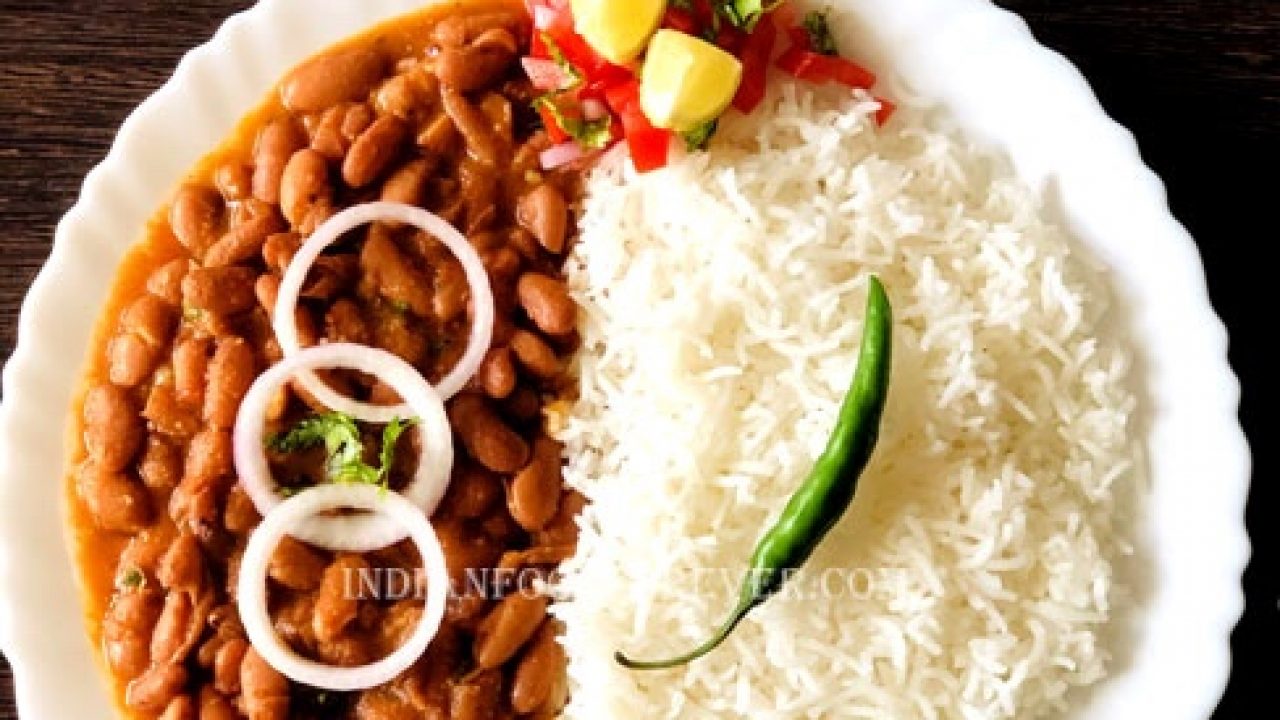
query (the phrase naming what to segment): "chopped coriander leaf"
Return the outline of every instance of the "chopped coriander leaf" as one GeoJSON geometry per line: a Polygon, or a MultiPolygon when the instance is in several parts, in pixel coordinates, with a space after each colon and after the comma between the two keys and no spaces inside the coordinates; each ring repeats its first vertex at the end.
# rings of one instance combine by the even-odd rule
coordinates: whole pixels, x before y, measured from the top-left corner
{"type": "Polygon", "coordinates": [[[120,590],[137,590],[146,586],[146,577],[142,570],[136,566],[130,566],[121,572],[116,581],[116,587],[120,590]]]}
{"type": "Polygon", "coordinates": [[[828,14],[824,12],[811,11],[803,18],[803,26],[808,35],[813,50],[820,54],[838,57],[839,53],[829,25],[828,14]]]}
{"type": "MultiPolygon", "coordinates": [[[[400,436],[417,422],[413,419],[405,420],[395,419],[384,427],[380,455],[380,467],[372,467],[363,461],[363,442],[353,417],[339,412],[330,412],[302,420],[289,431],[275,435],[267,440],[267,447],[272,451],[284,453],[324,446],[327,455],[326,472],[330,480],[336,482],[369,484],[386,486],[394,460],[394,454],[400,436]]],[[[299,488],[281,488],[281,492],[289,496],[298,492],[299,488]]]]}
{"type": "Polygon", "coordinates": [[[586,147],[592,149],[599,149],[605,147],[612,140],[611,123],[611,117],[607,115],[599,120],[588,121],[582,118],[567,115],[554,100],[555,94],[542,95],[534,101],[535,108],[545,109],[554,117],[557,124],[563,132],[586,147]]]}
{"type": "Polygon", "coordinates": [[[748,32],[752,31],[763,16],[775,9],[781,4],[783,0],[774,0],[770,3],[766,0],[713,0],[716,6],[717,14],[724,17],[735,26],[748,32]]]}
{"type": "Polygon", "coordinates": [[[686,146],[689,151],[701,150],[706,148],[717,129],[719,119],[708,122],[692,130],[681,134],[686,146]]]}
{"type": "Polygon", "coordinates": [[[565,81],[557,91],[563,91],[575,89],[583,83],[583,77],[581,73],[567,58],[560,47],[548,33],[542,32],[541,37],[551,59],[559,68],[565,77],[565,81]]]}
{"type": "Polygon", "coordinates": [[[194,323],[199,321],[203,315],[203,311],[193,306],[183,302],[182,309],[182,318],[189,323],[194,323]]]}

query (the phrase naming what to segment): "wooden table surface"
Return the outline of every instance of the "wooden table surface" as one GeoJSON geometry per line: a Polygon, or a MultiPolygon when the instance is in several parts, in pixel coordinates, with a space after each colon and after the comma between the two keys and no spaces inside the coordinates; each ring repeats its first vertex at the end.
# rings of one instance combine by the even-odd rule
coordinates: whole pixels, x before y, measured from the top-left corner
{"type": "MultiPolygon", "coordinates": [[[[1002,4],[1023,14],[1043,42],[1067,54],[1089,77],[1108,111],[1137,134],[1145,157],[1168,184],[1173,211],[1197,239],[1205,259],[1211,293],[1233,336],[1231,359],[1245,386],[1242,418],[1257,448],[1263,437],[1263,335],[1273,335],[1275,300],[1255,300],[1262,281],[1259,254],[1279,240],[1273,223],[1263,223],[1277,202],[1280,126],[1280,0],[1003,0],[1002,4]],[[1266,321],[1261,332],[1248,332],[1255,317],[1266,321]]],[[[225,17],[252,4],[243,0],[0,0],[0,359],[12,352],[18,309],[27,288],[48,253],[53,226],[75,199],[82,177],[105,153],[116,129],[131,108],[163,83],[184,51],[208,39],[225,17]]],[[[1269,484],[1276,469],[1273,457],[1259,456],[1248,518],[1256,555],[1244,579],[1249,610],[1233,638],[1237,667],[1216,718],[1260,717],[1250,702],[1269,696],[1274,684],[1273,642],[1280,639],[1280,568],[1274,520],[1263,527],[1265,510],[1276,507],[1269,484]]],[[[0,720],[16,718],[8,665],[0,660],[0,720]]],[[[26,718],[30,720],[86,720],[90,719],[26,718]]]]}

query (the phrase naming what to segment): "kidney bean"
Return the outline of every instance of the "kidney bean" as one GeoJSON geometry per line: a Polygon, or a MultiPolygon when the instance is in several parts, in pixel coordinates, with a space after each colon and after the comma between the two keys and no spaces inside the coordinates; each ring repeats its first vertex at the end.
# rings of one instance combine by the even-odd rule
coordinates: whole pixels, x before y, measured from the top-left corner
{"type": "Polygon", "coordinates": [[[498,708],[501,698],[502,674],[494,669],[470,676],[467,681],[454,685],[451,692],[449,720],[489,720],[499,717],[498,708]]]}
{"type": "Polygon", "coordinates": [[[474,519],[485,515],[496,503],[503,491],[501,482],[497,476],[488,470],[474,463],[467,462],[456,466],[444,503],[445,510],[449,515],[462,519],[474,519]]]}
{"type": "Polygon", "coordinates": [[[172,699],[166,707],[164,711],[160,716],[159,720],[199,720],[195,705],[191,698],[185,695],[181,695],[172,699]]]}
{"type": "Polygon", "coordinates": [[[443,324],[448,324],[461,317],[466,310],[470,290],[465,272],[458,261],[450,257],[441,259],[434,264],[434,290],[432,308],[436,320],[443,324]]]}
{"type": "Polygon", "coordinates": [[[292,226],[296,227],[302,224],[311,208],[318,202],[332,200],[332,190],[329,182],[327,162],[322,154],[310,148],[306,148],[297,151],[292,155],[283,172],[280,187],[280,207],[285,217],[292,226]]]}
{"type": "Polygon", "coordinates": [[[220,164],[214,174],[214,183],[227,202],[247,200],[252,195],[252,182],[253,170],[249,165],[238,161],[230,160],[220,164]]]}
{"type": "Polygon", "coordinates": [[[182,284],[184,303],[194,310],[211,312],[218,315],[230,315],[251,309],[256,303],[253,288],[256,277],[255,270],[242,266],[197,268],[188,273],[182,284]]]}
{"type": "Polygon", "coordinates": [[[477,373],[477,379],[480,386],[490,398],[501,399],[508,397],[516,386],[517,376],[510,349],[506,347],[500,347],[489,350],[477,373]]]}
{"type": "Polygon", "coordinates": [[[403,165],[391,174],[384,183],[381,192],[381,200],[421,206],[425,199],[428,180],[438,167],[438,161],[433,158],[417,158],[403,165]]]}
{"type": "Polygon", "coordinates": [[[203,669],[209,670],[213,668],[217,653],[226,644],[227,638],[216,635],[207,639],[200,645],[196,652],[196,662],[199,667],[203,669]]]}
{"type": "Polygon", "coordinates": [[[440,520],[436,525],[437,534],[444,552],[451,581],[460,586],[468,581],[468,571],[492,567],[501,556],[502,548],[495,544],[492,540],[458,518],[440,520]]]}
{"type": "Polygon", "coordinates": [[[232,229],[209,248],[204,257],[203,266],[208,267],[222,267],[247,262],[260,253],[267,238],[286,229],[274,212],[268,215],[250,219],[232,229]]]}
{"type": "Polygon", "coordinates": [[[375,116],[367,104],[360,102],[339,104],[331,107],[322,114],[312,134],[311,148],[318,152],[330,161],[339,162],[345,157],[353,141],[373,122],[375,116]]]}
{"type": "Polygon", "coordinates": [[[217,193],[205,187],[196,185],[185,185],[177,191],[170,206],[169,219],[171,228],[178,241],[197,257],[202,256],[205,250],[218,238],[224,207],[224,203],[217,193]]]}
{"type": "Polygon", "coordinates": [[[448,414],[455,431],[470,455],[486,467],[497,472],[513,472],[524,466],[529,456],[529,449],[523,438],[504,423],[481,396],[469,393],[457,396],[449,405],[448,414]]]}
{"type": "Polygon", "coordinates": [[[465,158],[459,163],[457,174],[460,185],[460,193],[466,204],[468,232],[472,234],[479,230],[486,229],[487,224],[492,222],[498,187],[498,176],[494,167],[476,161],[470,158],[465,158]],[[483,220],[488,215],[488,223],[483,220]]]}
{"type": "Polygon", "coordinates": [[[202,688],[200,693],[199,716],[200,720],[237,720],[241,717],[231,702],[213,687],[207,685],[202,688]]]}
{"type": "Polygon", "coordinates": [[[360,256],[360,264],[366,279],[380,296],[397,305],[401,305],[420,317],[429,317],[433,303],[429,280],[423,273],[413,266],[410,260],[385,233],[370,231],[364,244],[360,256]]]}
{"type": "Polygon", "coordinates": [[[117,470],[108,470],[92,461],[88,461],[79,468],[76,489],[97,526],[105,531],[135,533],[145,528],[153,517],[150,495],[142,484],[117,470]]]}
{"type": "Polygon", "coordinates": [[[107,346],[108,378],[112,383],[124,387],[134,387],[140,384],[150,376],[156,365],[159,352],[140,337],[130,332],[113,337],[107,346]]]}
{"type": "Polygon", "coordinates": [[[108,608],[102,624],[102,638],[104,653],[108,663],[115,673],[123,679],[130,680],[142,674],[150,664],[150,637],[163,605],[162,596],[156,592],[143,589],[122,592],[116,595],[108,608]]]}
{"type": "Polygon", "coordinates": [[[329,308],[325,318],[325,337],[332,342],[343,342],[367,345],[369,333],[360,309],[356,303],[348,299],[344,298],[338,300],[329,308]]]}
{"type": "Polygon", "coordinates": [[[421,65],[416,65],[385,82],[375,93],[374,103],[382,113],[393,115],[407,122],[414,121],[433,105],[438,94],[438,81],[435,75],[424,72],[421,65]]]}
{"type": "Polygon", "coordinates": [[[164,606],[155,628],[151,643],[151,656],[156,663],[182,663],[185,659],[186,652],[194,642],[191,635],[198,636],[203,623],[201,618],[197,617],[192,596],[185,592],[169,592],[166,597],[164,606]]]}
{"type": "Polygon", "coordinates": [[[204,401],[206,374],[209,362],[209,354],[212,344],[209,338],[194,335],[190,335],[178,341],[173,350],[172,360],[174,393],[178,402],[189,407],[201,407],[204,401]]]}
{"type": "Polygon", "coordinates": [[[149,435],[144,450],[138,465],[138,472],[144,484],[150,489],[164,491],[172,490],[182,477],[182,459],[178,449],[159,435],[149,435]]]}
{"type": "Polygon", "coordinates": [[[385,171],[398,152],[407,135],[407,129],[403,122],[392,116],[383,116],[375,121],[352,144],[342,165],[342,175],[347,184],[354,188],[361,188],[371,183],[385,171]]]}
{"type": "Polygon", "coordinates": [[[187,438],[193,435],[199,430],[200,424],[197,412],[180,404],[177,399],[174,385],[166,383],[155,383],[152,387],[142,414],[151,425],[153,430],[173,438],[187,438]]]}
{"type": "Polygon", "coordinates": [[[356,593],[361,586],[361,574],[369,570],[369,564],[360,556],[343,554],[338,557],[324,569],[317,593],[313,618],[313,630],[316,638],[322,642],[333,642],[341,635],[356,616],[359,608],[359,598],[356,593]]]}
{"type": "Polygon", "coordinates": [[[517,591],[503,599],[482,622],[476,635],[473,650],[477,665],[487,669],[498,668],[512,658],[534,634],[544,619],[548,602],[546,597],[517,591]]]}
{"type": "Polygon", "coordinates": [[[274,204],[278,202],[281,179],[287,162],[294,153],[306,145],[306,137],[290,117],[281,117],[265,126],[258,136],[254,150],[254,169],[252,179],[252,191],[255,198],[261,201],[274,204]]]}
{"type": "Polygon", "coordinates": [[[347,291],[355,282],[359,274],[359,259],[353,254],[323,255],[314,262],[308,279],[301,289],[300,294],[302,298],[330,301],[338,295],[347,291]]]}
{"type": "Polygon", "coordinates": [[[181,693],[188,680],[188,672],[181,664],[169,663],[154,666],[149,670],[129,683],[126,689],[125,702],[130,709],[143,712],[157,713],[165,709],[169,702],[181,693]]]}
{"type": "Polygon", "coordinates": [[[230,476],[234,472],[232,454],[232,440],[229,430],[208,427],[201,430],[194,435],[188,448],[185,465],[183,482],[194,492],[213,486],[217,480],[230,476]]]}
{"type": "Polygon", "coordinates": [[[504,552],[497,567],[503,570],[518,570],[525,567],[534,566],[557,566],[575,554],[576,545],[540,545],[523,550],[504,552]]]}
{"type": "Polygon", "coordinates": [[[135,334],[148,344],[154,347],[166,346],[169,342],[178,318],[173,306],[150,294],[141,296],[127,307],[121,317],[121,331],[135,334]]]}
{"type": "Polygon", "coordinates": [[[160,559],[156,572],[157,580],[168,590],[182,592],[193,596],[198,594],[207,583],[204,555],[196,538],[189,534],[181,534],[160,559]]]}
{"type": "Polygon", "coordinates": [[[282,101],[287,109],[299,115],[315,113],[342,102],[364,100],[383,75],[386,65],[384,58],[378,52],[365,48],[349,48],[325,53],[298,66],[287,75],[281,85],[282,101]]]}
{"type": "Polygon", "coordinates": [[[250,720],[287,720],[289,713],[290,697],[289,684],[286,678],[268,664],[251,646],[246,650],[241,666],[241,679],[243,710],[250,720]]]}
{"type": "Polygon", "coordinates": [[[490,92],[485,94],[478,104],[478,108],[490,124],[491,131],[501,142],[503,146],[509,150],[514,142],[514,110],[510,100],[500,93],[490,92]]]}
{"type": "Polygon", "coordinates": [[[243,638],[232,638],[221,645],[217,651],[213,661],[213,686],[218,692],[231,696],[239,694],[241,685],[241,666],[249,645],[243,638]]]}
{"type": "Polygon", "coordinates": [[[463,137],[468,154],[478,161],[496,167],[501,167],[503,158],[503,150],[499,139],[493,132],[485,115],[452,87],[446,86],[441,91],[443,107],[453,124],[463,137]]]}
{"type": "Polygon", "coordinates": [[[176,529],[166,523],[156,523],[129,539],[119,556],[115,576],[117,580],[131,576],[138,572],[143,574],[143,586],[149,588],[157,587],[156,575],[162,558],[168,551],[177,535],[176,529]]]}
{"type": "Polygon", "coordinates": [[[423,611],[423,606],[420,601],[407,599],[397,601],[378,616],[374,629],[380,654],[388,654],[402,646],[408,641],[416,627],[423,611]]]}
{"type": "Polygon", "coordinates": [[[522,367],[535,377],[543,379],[549,379],[558,376],[561,371],[561,363],[554,350],[536,334],[523,329],[517,329],[512,336],[510,343],[511,350],[522,367]]]}
{"type": "Polygon", "coordinates": [[[237,485],[231,491],[228,496],[224,513],[224,525],[228,531],[238,534],[246,534],[260,522],[261,517],[252,501],[242,488],[237,485]]]}
{"type": "Polygon", "coordinates": [[[517,41],[508,30],[493,28],[484,31],[468,45],[460,46],[451,44],[442,47],[437,57],[436,73],[442,83],[460,92],[470,92],[490,85],[506,70],[516,56],[518,49],[517,41]]]}
{"type": "Polygon", "coordinates": [[[543,183],[521,197],[517,205],[516,216],[519,224],[533,234],[544,248],[552,253],[561,253],[564,248],[568,219],[568,211],[567,204],[562,193],[552,185],[543,183]]]}
{"type": "Polygon", "coordinates": [[[527,272],[520,276],[517,286],[517,297],[520,304],[537,327],[544,332],[551,335],[566,335],[575,329],[577,308],[562,282],[546,275],[534,272],[527,272]]]}
{"type": "Polygon", "coordinates": [[[557,513],[550,523],[541,531],[535,534],[534,538],[535,544],[550,546],[571,546],[576,544],[579,531],[577,520],[587,504],[586,497],[576,490],[568,490],[563,495],[557,513]]]}
{"type": "Polygon", "coordinates": [[[203,417],[214,428],[231,428],[235,422],[240,403],[255,378],[255,360],[253,350],[243,338],[228,338],[219,342],[208,367],[203,417]]]}
{"type": "Polygon", "coordinates": [[[268,268],[281,275],[286,270],[293,257],[301,246],[302,240],[298,233],[289,232],[272,235],[264,243],[262,251],[264,260],[268,268]]]}
{"type": "Polygon", "coordinates": [[[180,305],[182,299],[181,284],[191,264],[188,259],[177,259],[162,265],[151,274],[147,281],[147,291],[174,306],[180,305]]]}
{"type": "Polygon", "coordinates": [[[276,582],[290,589],[302,591],[312,591],[320,587],[327,563],[319,554],[305,545],[286,536],[274,551],[268,566],[268,576],[276,582]]]}
{"type": "Polygon", "coordinates": [[[543,624],[516,667],[511,689],[511,706],[517,713],[528,714],[545,707],[552,699],[557,685],[564,682],[565,654],[563,647],[557,642],[555,621],[548,619],[543,624]]]}
{"type": "Polygon", "coordinates": [[[348,667],[369,664],[376,656],[373,649],[368,642],[360,637],[350,636],[343,636],[328,642],[318,642],[315,647],[315,653],[320,660],[327,664],[348,667]]]}
{"type": "Polygon", "coordinates": [[[540,530],[554,517],[560,501],[561,487],[561,447],[556,441],[541,434],[534,442],[531,462],[514,476],[508,490],[508,506],[512,517],[526,530],[532,532],[540,530]]]}
{"type": "Polygon", "coordinates": [[[438,112],[433,118],[422,124],[415,141],[420,148],[434,156],[445,154],[453,144],[456,134],[456,128],[451,117],[446,112],[438,112]]]}
{"type": "Polygon", "coordinates": [[[518,386],[504,402],[503,406],[504,414],[518,423],[526,423],[537,419],[540,415],[542,407],[541,399],[536,391],[524,386],[518,386]]]}

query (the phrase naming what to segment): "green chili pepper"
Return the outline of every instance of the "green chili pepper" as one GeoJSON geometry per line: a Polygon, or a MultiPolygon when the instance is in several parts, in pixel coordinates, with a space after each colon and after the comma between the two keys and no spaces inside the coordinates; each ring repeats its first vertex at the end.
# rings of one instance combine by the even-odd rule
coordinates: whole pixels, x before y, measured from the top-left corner
{"type": "Polygon", "coordinates": [[[642,670],[665,669],[685,664],[710,652],[720,645],[750,611],[767,600],[804,564],[825,536],[842,516],[853,499],[859,477],[870,459],[878,438],[880,421],[886,401],[891,367],[892,313],[886,293],[878,278],[871,276],[860,353],[853,379],[827,446],[807,478],[790,500],[779,519],[757,545],[737,605],[727,620],[708,641],[684,655],[661,661],[635,661],[617,651],[615,660],[626,668],[642,670]]]}

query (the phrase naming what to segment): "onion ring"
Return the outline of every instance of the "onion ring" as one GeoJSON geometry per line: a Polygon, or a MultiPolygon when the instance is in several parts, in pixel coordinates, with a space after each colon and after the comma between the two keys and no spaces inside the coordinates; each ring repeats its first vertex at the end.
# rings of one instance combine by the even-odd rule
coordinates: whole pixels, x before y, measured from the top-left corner
{"type": "MultiPolygon", "coordinates": [[[[239,480],[261,515],[267,517],[282,504],[265,455],[263,437],[267,407],[277,389],[297,373],[322,368],[345,368],[371,374],[389,385],[406,400],[407,417],[416,417],[419,421],[416,427],[422,445],[418,466],[412,479],[402,492],[405,498],[429,517],[443,498],[451,473],[454,455],[452,434],[442,399],[427,381],[408,363],[386,351],[361,345],[334,343],[305,349],[273,366],[257,378],[246,394],[238,412],[233,437],[234,461],[239,480]]],[[[376,516],[317,516],[300,525],[292,533],[297,539],[335,551],[366,552],[382,548],[404,539],[408,533],[398,524],[376,516]]]]}
{"type": "Polygon", "coordinates": [[[445,558],[437,536],[426,516],[410,502],[398,494],[370,485],[340,485],[330,484],[310,488],[289,499],[265,517],[250,537],[242,558],[237,585],[238,610],[249,640],[265,661],[289,679],[314,687],[336,691],[362,690],[389,682],[415,663],[425,652],[438,631],[445,612],[449,583],[445,558]],[[275,632],[267,604],[267,569],[274,550],[284,536],[309,518],[314,521],[317,513],[342,508],[354,508],[373,512],[404,527],[417,546],[427,575],[426,604],[413,633],[405,644],[381,660],[359,667],[329,666],[302,657],[286,645],[275,632]]]}
{"type": "MultiPolygon", "coordinates": [[[[338,213],[319,226],[297,252],[283,275],[273,313],[273,327],[282,352],[288,357],[298,352],[300,347],[295,317],[295,310],[302,287],[310,268],[323,251],[346,233],[359,226],[380,221],[389,221],[411,225],[430,234],[448,247],[461,263],[470,289],[473,317],[467,348],[455,366],[435,387],[445,401],[461,390],[478,369],[491,344],[495,312],[494,301],[487,273],[477,253],[468,240],[445,220],[424,209],[400,203],[381,201],[352,206],[338,213]]],[[[309,371],[298,374],[297,380],[310,394],[327,407],[366,422],[386,423],[395,417],[404,417],[408,409],[405,405],[392,406],[374,405],[342,396],[309,371]]]]}

